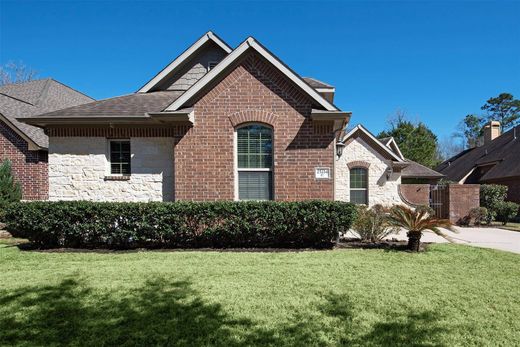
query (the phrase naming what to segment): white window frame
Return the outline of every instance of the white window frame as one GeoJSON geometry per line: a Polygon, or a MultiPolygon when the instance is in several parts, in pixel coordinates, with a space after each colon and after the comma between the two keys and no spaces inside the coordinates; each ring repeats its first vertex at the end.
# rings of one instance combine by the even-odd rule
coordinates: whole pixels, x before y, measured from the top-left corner
{"type": "Polygon", "coordinates": [[[349,202],[356,204],[358,204],[353,202],[352,201],[352,194],[350,194],[351,191],[363,191],[365,192],[366,200],[366,205],[369,206],[369,169],[365,167],[359,166],[349,168],[349,202]],[[366,188],[352,188],[350,185],[351,175],[351,171],[354,169],[362,169],[366,171],[366,188]]]}
{"type": "Polygon", "coordinates": [[[131,139],[129,138],[108,138],[106,144],[106,151],[107,165],[106,172],[105,176],[111,176],[115,177],[120,176],[122,177],[131,176],[133,167],[132,162],[133,153],[132,152],[132,146],[131,139]],[[121,174],[123,173],[118,174],[112,173],[111,166],[112,162],[111,157],[111,143],[114,142],[120,142],[122,141],[128,141],[130,145],[130,174],[121,174]]]}
{"type": "Polygon", "coordinates": [[[271,200],[275,200],[274,195],[275,191],[274,186],[274,136],[274,129],[270,125],[262,123],[254,122],[249,123],[245,123],[241,124],[234,129],[234,149],[233,153],[234,157],[234,201],[242,201],[239,197],[239,172],[271,172],[271,200]],[[272,162],[270,168],[238,168],[238,130],[244,127],[250,126],[253,125],[259,125],[265,127],[270,128],[272,132],[272,162]]]}

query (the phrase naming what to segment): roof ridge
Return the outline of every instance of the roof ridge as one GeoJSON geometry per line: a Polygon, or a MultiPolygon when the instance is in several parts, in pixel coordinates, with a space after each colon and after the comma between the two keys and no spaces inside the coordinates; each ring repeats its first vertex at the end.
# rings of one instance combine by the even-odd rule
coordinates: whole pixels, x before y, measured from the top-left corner
{"type": "Polygon", "coordinates": [[[48,80],[54,82],[63,86],[75,92],[87,97],[92,100],[95,101],[96,99],[72,87],[57,80],[51,77],[49,77],[48,80]]]}

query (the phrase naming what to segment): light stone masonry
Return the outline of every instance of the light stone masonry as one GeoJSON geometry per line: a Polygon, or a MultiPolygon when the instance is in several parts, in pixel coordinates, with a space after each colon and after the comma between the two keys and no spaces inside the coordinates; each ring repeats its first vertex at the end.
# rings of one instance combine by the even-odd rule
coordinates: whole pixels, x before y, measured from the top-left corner
{"type": "Polygon", "coordinates": [[[173,152],[174,143],[172,138],[146,137],[139,137],[131,138],[131,175],[129,180],[107,180],[106,176],[110,176],[109,153],[108,139],[101,137],[51,137],[49,145],[49,200],[61,200],[121,201],[172,201],[174,197],[173,152]]]}
{"type": "Polygon", "coordinates": [[[403,203],[399,195],[398,189],[401,182],[401,177],[400,173],[392,173],[389,179],[387,179],[387,170],[391,162],[383,157],[363,140],[360,136],[349,143],[344,149],[341,157],[337,158],[335,171],[336,179],[336,200],[343,201],[350,201],[350,171],[347,164],[356,161],[362,161],[370,164],[368,171],[368,200],[369,206],[380,204],[385,206],[389,206],[403,203]]]}

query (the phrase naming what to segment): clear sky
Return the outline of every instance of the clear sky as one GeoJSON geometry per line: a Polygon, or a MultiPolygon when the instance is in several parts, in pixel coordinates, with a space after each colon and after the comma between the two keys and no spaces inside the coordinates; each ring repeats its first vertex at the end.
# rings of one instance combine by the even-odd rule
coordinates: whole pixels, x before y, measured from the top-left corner
{"type": "Polygon", "coordinates": [[[0,0],[0,65],[10,61],[21,61],[39,72],[39,77],[52,77],[98,99],[134,92],[205,32],[212,30],[234,47],[248,36],[253,36],[302,76],[311,76],[334,85],[336,89],[335,103],[343,110],[353,111],[352,123],[362,123],[375,133],[385,128],[389,116],[399,108],[407,112],[411,119],[424,121],[441,139],[450,135],[465,114],[480,112],[480,106],[490,97],[506,91],[520,98],[520,2],[467,2],[384,1],[374,2],[309,2],[223,2],[93,1],[37,2],[0,0]]]}

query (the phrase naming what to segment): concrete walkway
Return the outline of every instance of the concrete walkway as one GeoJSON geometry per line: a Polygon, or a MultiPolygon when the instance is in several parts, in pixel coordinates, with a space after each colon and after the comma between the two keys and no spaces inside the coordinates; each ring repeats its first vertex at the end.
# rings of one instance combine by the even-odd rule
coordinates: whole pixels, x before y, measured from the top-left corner
{"type": "MultiPolygon", "coordinates": [[[[455,233],[445,229],[444,231],[450,238],[453,243],[464,244],[472,246],[496,249],[520,254],[520,232],[515,232],[497,228],[489,228],[485,227],[479,228],[468,228],[454,227],[459,232],[455,233]]],[[[425,232],[422,237],[421,241],[426,242],[442,243],[451,242],[431,232],[425,232]]],[[[406,230],[402,230],[396,235],[390,235],[387,239],[407,240],[406,234],[406,230]]]]}

